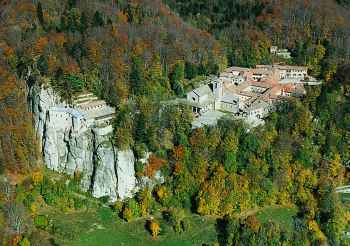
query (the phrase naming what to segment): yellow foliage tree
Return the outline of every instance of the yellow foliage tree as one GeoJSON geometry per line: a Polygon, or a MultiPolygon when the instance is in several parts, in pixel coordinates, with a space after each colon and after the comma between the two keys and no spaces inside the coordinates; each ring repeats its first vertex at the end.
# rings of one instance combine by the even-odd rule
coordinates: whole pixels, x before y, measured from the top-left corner
{"type": "Polygon", "coordinates": [[[308,227],[310,231],[314,234],[316,239],[321,243],[326,241],[327,239],[323,232],[321,230],[319,226],[315,220],[310,220],[308,223],[308,227]]]}
{"type": "Polygon", "coordinates": [[[133,217],[133,213],[131,209],[126,207],[126,209],[125,207],[122,213],[122,216],[125,220],[129,222],[130,221],[131,221],[133,217]]]}
{"type": "Polygon", "coordinates": [[[337,185],[341,184],[342,180],[344,176],[344,166],[342,165],[341,158],[339,154],[340,153],[336,153],[333,158],[329,164],[329,174],[332,179],[336,181],[337,185]]]}
{"type": "Polygon", "coordinates": [[[153,239],[157,239],[158,236],[160,231],[160,227],[159,223],[153,220],[149,222],[149,230],[151,231],[152,237],[153,239]]]}
{"type": "Polygon", "coordinates": [[[32,180],[34,184],[35,185],[36,185],[40,184],[43,180],[43,175],[41,170],[37,171],[36,171],[32,173],[32,180]]]}
{"type": "Polygon", "coordinates": [[[165,202],[164,201],[168,196],[169,195],[167,189],[166,191],[166,187],[162,186],[160,186],[157,190],[156,192],[158,200],[161,202],[165,202]]]}

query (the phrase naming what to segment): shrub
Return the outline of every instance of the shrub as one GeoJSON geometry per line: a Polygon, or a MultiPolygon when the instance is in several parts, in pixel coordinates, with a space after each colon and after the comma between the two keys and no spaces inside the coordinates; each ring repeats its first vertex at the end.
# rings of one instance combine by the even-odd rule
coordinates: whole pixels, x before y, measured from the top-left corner
{"type": "Polygon", "coordinates": [[[35,202],[35,198],[32,193],[28,193],[30,194],[27,194],[23,200],[23,204],[28,208],[35,202]]]}
{"type": "Polygon", "coordinates": [[[138,161],[136,162],[135,163],[135,172],[138,177],[140,177],[144,175],[145,168],[143,163],[139,161],[138,161]]]}
{"type": "Polygon", "coordinates": [[[102,196],[104,197],[100,197],[99,200],[100,202],[105,204],[109,202],[109,196],[102,196]]]}
{"type": "Polygon", "coordinates": [[[86,199],[83,199],[76,197],[74,199],[73,197],[74,203],[74,208],[76,209],[80,209],[84,207],[87,202],[86,199]]]}
{"type": "Polygon", "coordinates": [[[34,185],[38,185],[38,184],[42,183],[43,179],[43,175],[41,171],[35,171],[37,172],[33,172],[32,175],[32,181],[34,185]]]}
{"type": "Polygon", "coordinates": [[[97,210],[97,212],[99,217],[102,222],[104,223],[112,221],[113,217],[113,213],[111,209],[107,207],[102,207],[97,210]]]}
{"type": "Polygon", "coordinates": [[[47,217],[48,216],[43,215],[39,215],[34,218],[34,224],[37,228],[45,230],[49,225],[49,221],[47,217]]]}
{"type": "Polygon", "coordinates": [[[74,175],[74,179],[75,183],[80,184],[81,178],[82,180],[82,172],[78,170],[75,170],[74,175]]]}
{"type": "Polygon", "coordinates": [[[141,212],[140,213],[140,208],[136,200],[132,199],[129,199],[125,201],[124,207],[122,213],[122,217],[127,221],[133,220],[132,219],[140,216],[141,212]]]}
{"type": "Polygon", "coordinates": [[[24,236],[20,242],[19,241],[19,246],[30,246],[30,241],[25,237],[24,236]]]}
{"type": "Polygon", "coordinates": [[[166,187],[164,186],[158,186],[155,191],[156,193],[156,197],[159,202],[163,205],[166,205],[169,199],[168,200],[169,196],[169,193],[166,187]]]}
{"type": "Polygon", "coordinates": [[[141,159],[146,157],[147,147],[144,143],[137,143],[134,148],[135,154],[137,159],[141,159]]]}
{"type": "Polygon", "coordinates": [[[113,211],[117,213],[118,214],[120,214],[122,212],[123,208],[123,202],[119,200],[117,201],[112,205],[113,211]]]}
{"type": "Polygon", "coordinates": [[[122,214],[122,218],[126,220],[128,222],[132,220],[133,218],[133,213],[131,209],[127,207],[126,206],[123,210],[122,214]]]}
{"type": "Polygon", "coordinates": [[[170,209],[164,213],[164,217],[173,228],[175,232],[182,232],[188,229],[189,227],[188,221],[186,219],[185,213],[183,209],[172,208],[170,209]]]}

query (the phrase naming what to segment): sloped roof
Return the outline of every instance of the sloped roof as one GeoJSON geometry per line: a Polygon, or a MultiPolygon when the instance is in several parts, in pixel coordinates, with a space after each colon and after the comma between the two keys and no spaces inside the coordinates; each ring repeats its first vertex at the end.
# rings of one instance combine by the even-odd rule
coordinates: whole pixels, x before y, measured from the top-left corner
{"type": "Polygon", "coordinates": [[[95,118],[95,119],[99,118],[108,117],[115,114],[115,109],[109,106],[105,106],[105,107],[97,109],[91,110],[90,109],[87,113],[87,118],[90,119],[95,118]]]}
{"type": "Polygon", "coordinates": [[[67,113],[71,115],[76,118],[81,118],[85,117],[85,113],[81,111],[77,110],[73,108],[65,107],[52,107],[51,106],[50,111],[58,112],[67,113]]]}
{"type": "Polygon", "coordinates": [[[266,102],[261,100],[256,100],[248,109],[248,111],[256,110],[258,109],[265,108],[269,107],[269,103],[266,102]]]}
{"type": "Polygon", "coordinates": [[[226,102],[233,103],[233,101],[239,102],[237,101],[239,101],[239,97],[238,95],[231,92],[227,90],[224,90],[223,96],[221,97],[221,101],[226,102]]]}
{"type": "Polygon", "coordinates": [[[213,95],[213,93],[209,86],[210,85],[203,85],[193,90],[194,93],[200,97],[207,95],[209,96],[213,95]]]}

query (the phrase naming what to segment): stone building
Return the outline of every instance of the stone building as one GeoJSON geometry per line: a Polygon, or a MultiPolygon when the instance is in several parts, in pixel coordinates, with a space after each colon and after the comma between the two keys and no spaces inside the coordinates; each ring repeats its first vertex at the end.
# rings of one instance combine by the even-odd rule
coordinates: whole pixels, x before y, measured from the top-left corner
{"type": "Polygon", "coordinates": [[[273,55],[275,55],[282,58],[287,59],[291,59],[291,53],[287,50],[289,49],[281,49],[276,46],[271,46],[270,49],[270,53],[273,55]]]}
{"type": "Polygon", "coordinates": [[[192,106],[193,111],[198,118],[209,111],[223,111],[252,122],[257,122],[261,123],[263,118],[274,108],[274,103],[279,100],[285,97],[296,96],[302,96],[306,94],[304,87],[309,79],[307,67],[297,66],[269,65],[258,65],[254,68],[230,67],[221,73],[218,77],[214,77],[207,81],[201,86],[187,93],[187,104],[192,106]]]}

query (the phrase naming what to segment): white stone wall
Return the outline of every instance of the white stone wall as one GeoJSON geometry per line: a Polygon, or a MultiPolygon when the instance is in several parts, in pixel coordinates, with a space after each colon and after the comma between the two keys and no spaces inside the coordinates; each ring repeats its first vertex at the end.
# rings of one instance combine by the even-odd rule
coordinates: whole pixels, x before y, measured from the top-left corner
{"type": "Polygon", "coordinates": [[[193,102],[199,103],[199,98],[197,94],[196,94],[192,91],[188,93],[187,94],[187,100],[193,102]],[[193,100],[194,99],[196,100],[193,100]]]}

